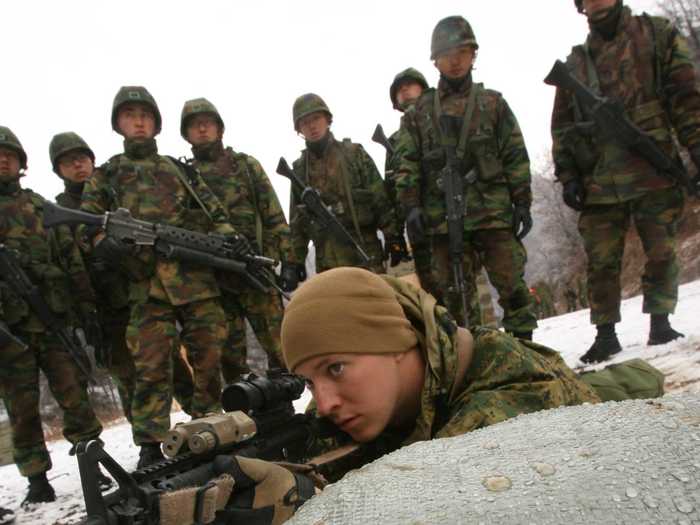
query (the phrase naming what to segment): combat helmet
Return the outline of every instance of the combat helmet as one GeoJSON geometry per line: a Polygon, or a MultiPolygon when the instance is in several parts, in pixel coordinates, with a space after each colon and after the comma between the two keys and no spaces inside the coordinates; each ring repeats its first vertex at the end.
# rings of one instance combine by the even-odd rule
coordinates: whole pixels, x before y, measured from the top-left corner
{"type": "Polygon", "coordinates": [[[293,116],[294,128],[298,133],[298,123],[300,119],[312,113],[321,111],[326,113],[331,124],[332,122],[332,114],[324,100],[319,95],[312,93],[308,93],[298,97],[295,101],[293,107],[293,116]]]}
{"type": "Polygon", "coordinates": [[[428,84],[423,74],[416,69],[411,67],[409,67],[396,75],[390,87],[390,98],[394,109],[401,110],[397,102],[397,93],[401,84],[407,81],[413,81],[421,85],[423,89],[428,89],[428,84]]]}
{"type": "Polygon", "coordinates": [[[94,164],[95,158],[94,153],[85,141],[77,134],[73,132],[64,132],[55,135],[52,139],[49,146],[49,153],[54,172],[60,175],[58,167],[58,161],[61,156],[71,151],[81,151],[87,154],[91,159],[94,164]]]}
{"type": "Polygon", "coordinates": [[[223,134],[225,127],[224,122],[215,106],[205,98],[197,98],[185,102],[181,114],[181,123],[180,127],[181,135],[187,141],[187,128],[189,119],[199,114],[208,114],[213,116],[217,122],[223,134]]]}
{"type": "Polygon", "coordinates": [[[162,125],[162,120],[160,112],[155,100],[146,88],[142,86],[122,86],[117,93],[114,99],[113,104],[111,117],[112,127],[115,132],[119,133],[117,118],[118,111],[122,105],[129,103],[141,103],[146,105],[153,111],[155,118],[155,134],[160,133],[162,125]]]}
{"type": "Polygon", "coordinates": [[[19,158],[20,169],[27,169],[27,157],[26,153],[17,137],[8,127],[0,126],[0,146],[13,150],[18,154],[19,158]]]}
{"type": "Polygon", "coordinates": [[[440,54],[455,48],[469,45],[477,49],[479,48],[475,35],[469,22],[463,16],[450,16],[439,21],[433,31],[431,41],[431,60],[436,60],[440,54]]]}

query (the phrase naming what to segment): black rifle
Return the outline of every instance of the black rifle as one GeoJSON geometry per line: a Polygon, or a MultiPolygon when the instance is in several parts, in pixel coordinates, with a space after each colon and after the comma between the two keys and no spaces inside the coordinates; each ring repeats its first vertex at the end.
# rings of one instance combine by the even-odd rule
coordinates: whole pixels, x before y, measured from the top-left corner
{"type": "Polygon", "coordinates": [[[300,377],[274,369],[264,378],[251,374],[245,379],[225,387],[222,397],[222,404],[227,413],[210,416],[175,426],[169,433],[164,445],[164,451],[170,458],[129,474],[104,450],[100,441],[81,442],[76,449],[87,515],[87,525],[150,525],[159,523],[159,498],[164,493],[187,487],[201,487],[220,474],[220,466],[226,464],[226,456],[235,455],[271,461],[288,461],[299,463],[305,461],[308,442],[315,436],[330,437],[334,434],[316,424],[319,420],[311,415],[295,413],[292,402],[300,397],[305,387],[305,381],[300,377]],[[100,491],[97,479],[99,463],[105,468],[118,484],[118,489],[104,496],[100,491]]]}
{"type": "Polygon", "coordinates": [[[388,156],[391,157],[394,155],[395,151],[393,146],[388,139],[385,134],[381,124],[377,124],[377,125],[371,138],[371,140],[383,146],[385,149],[388,156]]]}
{"type": "Polygon", "coordinates": [[[21,348],[25,350],[29,347],[20,339],[13,334],[9,329],[5,323],[0,321],[0,349],[8,345],[13,344],[20,346],[21,348]]]}
{"type": "Polygon", "coordinates": [[[690,195],[698,196],[698,189],[692,181],[684,167],[666,154],[651,137],[638,128],[626,115],[624,107],[617,101],[598,95],[573,76],[564,63],[558,59],[544,81],[547,84],[571,91],[595,123],[596,131],[604,141],[610,140],[642,157],[658,170],[659,174],[668,179],[685,187],[690,195]]]}
{"type": "Polygon", "coordinates": [[[128,209],[120,208],[113,212],[106,212],[103,216],[63,207],[47,202],[44,206],[43,225],[47,228],[62,224],[73,225],[83,224],[103,229],[107,237],[112,237],[129,246],[151,246],[164,258],[186,262],[244,275],[250,284],[265,293],[272,287],[285,297],[290,297],[277,285],[272,268],[276,264],[273,259],[257,255],[252,252],[241,254],[236,251],[232,239],[223,235],[197,232],[173,226],[134,219],[128,209]]]}
{"type": "Polygon", "coordinates": [[[87,344],[82,328],[69,328],[54,313],[46,302],[39,289],[32,281],[21,266],[13,251],[3,244],[0,244],[0,274],[7,285],[17,296],[25,301],[31,310],[48,330],[57,337],[61,344],[70,355],[75,363],[90,383],[94,384],[93,372],[94,368],[90,356],[94,354],[94,348],[87,344]]]}
{"type": "Polygon", "coordinates": [[[330,230],[332,234],[347,244],[351,245],[366,265],[370,262],[370,258],[362,248],[327,206],[322,202],[319,192],[310,186],[306,185],[294,172],[283,157],[280,157],[276,172],[281,175],[287,177],[300,192],[300,200],[321,228],[325,230],[330,230]]]}

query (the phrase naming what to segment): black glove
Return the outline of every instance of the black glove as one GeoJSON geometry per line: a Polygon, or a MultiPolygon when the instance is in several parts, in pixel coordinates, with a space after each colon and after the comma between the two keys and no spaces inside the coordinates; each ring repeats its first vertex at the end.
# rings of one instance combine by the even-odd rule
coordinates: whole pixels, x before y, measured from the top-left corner
{"type": "Polygon", "coordinates": [[[585,196],[583,187],[580,181],[574,179],[564,183],[563,189],[563,199],[566,205],[577,211],[582,211],[583,209],[585,196]]]}
{"type": "Polygon", "coordinates": [[[286,292],[293,292],[298,286],[299,282],[303,281],[307,278],[305,267],[304,265],[283,261],[280,276],[280,287],[286,292]]]}
{"type": "Polygon", "coordinates": [[[94,348],[96,362],[101,366],[106,368],[110,366],[110,357],[104,348],[104,339],[100,319],[95,306],[89,303],[82,303],[81,308],[81,325],[85,334],[85,338],[88,344],[94,348]]]}
{"type": "Polygon", "coordinates": [[[129,245],[114,237],[106,236],[96,242],[93,253],[94,257],[110,261],[118,260],[131,253],[133,248],[129,245]]]}
{"type": "Polygon", "coordinates": [[[409,238],[412,244],[420,244],[426,242],[426,219],[424,211],[421,207],[413,207],[408,212],[406,220],[406,227],[409,238]]]}
{"type": "Polygon", "coordinates": [[[384,260],[389,259],[391,267],[395,267],[403,261],[410,259],[405,238],[402,236],[390,236],[386,238],[385,245],[385,255],[384,260]]]}
{"type": "Polygon", "coordinates": [[[228,237],[227,239],[230,248],[234,257],[241,258],[252,254],[253,252],[252,248],[249,242],[245,236],[241,234],[236,234],[228,237]]]}
{"type": "Polygon", "coordinates": [[[215,524],[237,524],[241,523],[270,524],[281,524],[290,518],[298,508],[316,493],[314,482],[304,474],[294,473],[285,468],[270,462],[242,457],[221,455],[215,458],[213,467],[215,472],[230,474],[234,480],[234,490],[225,508],[216,514],[215,524]]]}
{"type": "Polygon", "coordinates": [[[522,240],[530,231],[533,225],[533,222],[529,207],[528,205],[516,204],[513,209],[512,224],[513,231],[518,240],[522,240]]]}

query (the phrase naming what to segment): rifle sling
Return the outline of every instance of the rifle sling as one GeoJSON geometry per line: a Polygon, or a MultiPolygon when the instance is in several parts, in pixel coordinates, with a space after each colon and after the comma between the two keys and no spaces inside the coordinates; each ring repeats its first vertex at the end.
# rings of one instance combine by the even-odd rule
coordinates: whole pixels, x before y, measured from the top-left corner
{"type": "MultiPolygon", "coordinates": [[[[467,148],[470,127],[476,104],[477,97],[483,86],[481,83],[473,83],[469,95],[464,115],[456,152],[457,159],[460,161],[464,160],[467,148]]],[[[435,128],[438,141],[443,148],[448,146],[445,135],[440,123],[440,117],[442,113],[441,103],[438,91],[436,89],[433,99],[433,121],[435,128]]]]}
{"type": "Polygon", "coordinates": [[[361,232],[352,194],[351,189],[348,170],[348,160],[345,153],[346,143],[349,144],[349,140],[344,139],[340,148],[341,153],[340,158],[341,175],[344,183],[344,188],[347,198],[353,223],[360,245],[364,248],[363,238],[361,232]]]}
{"type": "Polygon", "coordinates": [[[167,156],[163,156],[166,160],[171,166],[175,171],[176,175],[181,182],[200,207],[207,217],[212,224],[214,224],[214,221],[209,210],[191,185],[190,181],[187,178],[184,174],[181,168],[177,165],[173,159],[167,156]]]}

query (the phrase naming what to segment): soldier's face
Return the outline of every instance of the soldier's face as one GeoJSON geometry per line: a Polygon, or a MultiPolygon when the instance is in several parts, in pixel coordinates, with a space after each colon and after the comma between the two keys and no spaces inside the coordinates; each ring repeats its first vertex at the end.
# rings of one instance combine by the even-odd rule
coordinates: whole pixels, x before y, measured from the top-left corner
{"type": "Polygon", "coordinates": [[[584,10],[589,19],[595,19],[604,15],[606,11],[614,6],[617,0],[583,0],[583,4],[584,10]]]}
{"type": "Polygon", "coordinates": [[[358,442],[367,442],[375,438],[398,418],[398,412],[402,405],[402,379],[399,370],[399,363],[404,354],[333,354],[314,357],[303,362],[293,372],[304,377],[316,403],[318,414],[329,419],[358,442]]]}
{"type": "Polygon", "coordinates": [[[400,83],[396,93],[396,99],[399,106],[402,107],[418,99],[421,95],[423,91],[423,87],[418,82],[412,81],[400,83]]]}
{"type": "Polygon", "coordinates": [[[213,116],[205,114],[199,114],[190,119],[186,130],[188,142],[193,145],[198,145],[210,143],[220,139],[222,135],[217,121],[213,116]]]}
{"type": "Polygon", "coordinates": [[[326,134],[329,128],[329,123],[328,118],[325,112],[320,111],[309,114],[299,120],[299,129],[301,133],[308,142],[315,142],[322,139],[326,134]]]}
{"type": "Polygon", "coordinates": [[[149,107],[143,104],[135,103],[129,103],[121,106],[118,113],[117,118],[118,129],[125,138],[130,139],[143,140],[153,138],[155,134],[156,123],[154,114],[149,107]]]}
{"type": "Polygon", "coordinates": [[[435,63],[436,68],[446,77],[452,79],[457,79],[465,77],[469,72],[473,65],[475,57],[475,49],[471,46],[464,46],[449,50],[438,57],[435,63]]]}
{"type": "Polygon", "coordinates": [[[90,176],[95,168],[92,160],[89,155],[82,151],[78,151],[67,152],[58,159],[58,171],[63,178],[72,182],[79,183],[85,182],[90,176]]]}
{"type": "Polygon", "coordinates": [[[7,178],[15,178],[19,175],[20,165],[19,155],[14,150],[0,146],[0,176],[7,178]]]}

